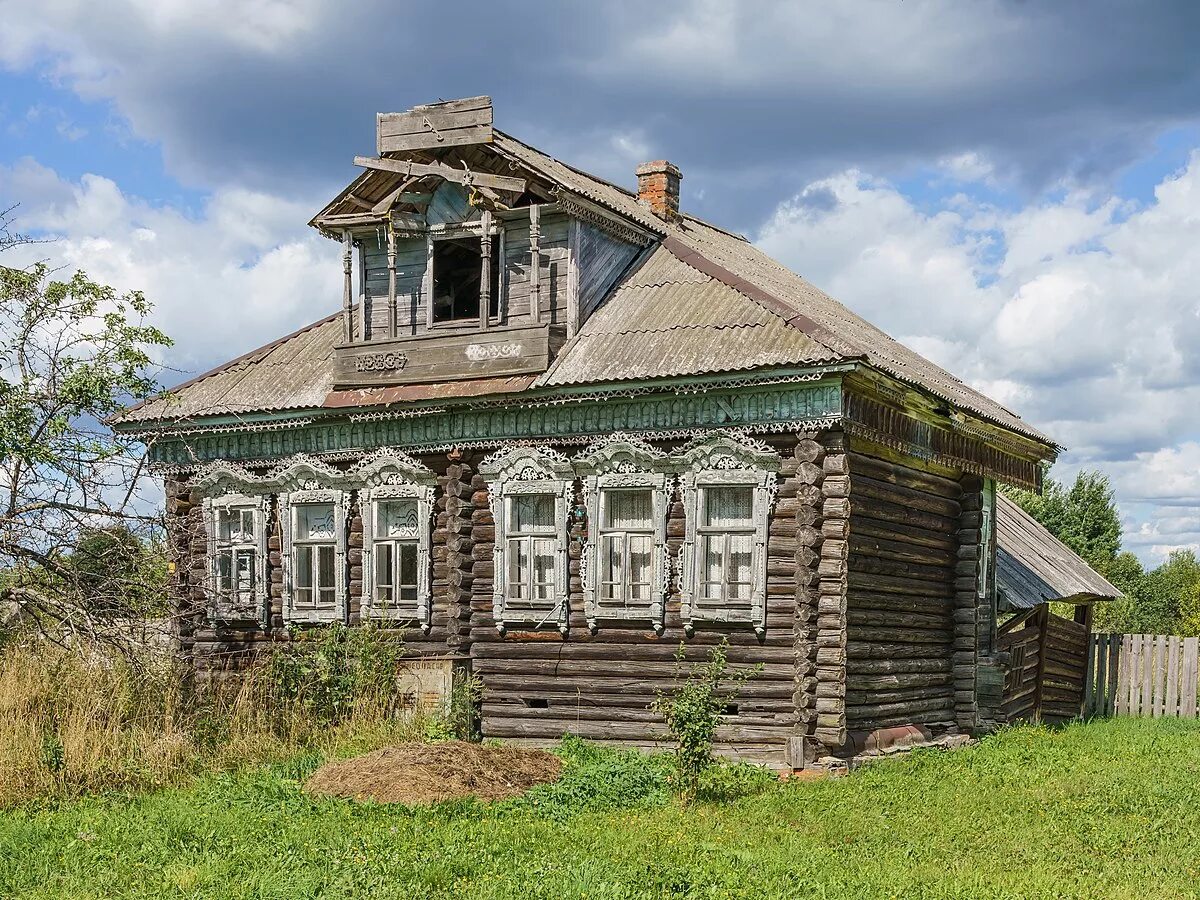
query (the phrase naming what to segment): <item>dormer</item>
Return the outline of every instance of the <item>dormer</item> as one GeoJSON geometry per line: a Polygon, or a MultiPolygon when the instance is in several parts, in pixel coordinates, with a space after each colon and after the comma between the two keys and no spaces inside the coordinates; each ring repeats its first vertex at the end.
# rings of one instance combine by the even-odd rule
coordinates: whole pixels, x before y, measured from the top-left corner
{"type": "Polygon", "coordinates": [[[477,97],[416,107],[404,113],[384,113],[377,116],[377,156],[354,159],[366,171],[310,222],[344,246],[343,339],[335,350],[335,388],[340,389],[536,374],[546,371],[557,352],[654,235],[642,225],[590,204],[501,146],[505,136],[493,130],[491,98],[477,97]]]}

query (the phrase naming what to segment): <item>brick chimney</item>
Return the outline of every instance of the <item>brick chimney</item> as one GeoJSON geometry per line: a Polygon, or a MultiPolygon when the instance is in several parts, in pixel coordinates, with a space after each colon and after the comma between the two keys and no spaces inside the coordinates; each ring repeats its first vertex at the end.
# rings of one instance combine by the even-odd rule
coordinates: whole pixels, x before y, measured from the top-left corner
{"type": "Polygon", "coordinates": [[[641,164],[636,171],[638,179],[638,200],[659,217],[668,220],[673,220],[679,216],[680,184],[682,177],[680,169],[665,159],[641,164]]]}

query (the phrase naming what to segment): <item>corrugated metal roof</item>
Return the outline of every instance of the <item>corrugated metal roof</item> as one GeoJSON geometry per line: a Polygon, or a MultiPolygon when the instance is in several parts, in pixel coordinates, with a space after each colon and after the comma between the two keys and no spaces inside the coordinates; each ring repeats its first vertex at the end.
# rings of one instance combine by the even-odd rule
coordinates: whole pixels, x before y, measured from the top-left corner
{"type": "Polygon", "coordinates": [[[997,585],[1004,603],[1009,609],[1029,609],[1049,601],[1084,603],[1116,599],[1122,592],[1093,569],[1080,557],[1007,496],[999,492],[996,499],[997,585]]]}
{"type": "Polygon", "coordinates": [[[198,417],[311,408],[321,406],[333,383],[333,349],[343,335],[339,312],[176,387],[166,395],[145,402],[124,412],[117,421],[127,423],[168,419],[193,419],[198,417]]]}
{"type": "Polygon", "coordinates": [[[835,359],[826,348],[735,289],[679,261],[665,246],[658,246],[640,268],[630,276],[586,322],[578,334],[563,347],[553,365],[537,382],[538,386],[554,386],[751,369],[766,366],[806,363],[835,359]]]}
{"type": "MultiPolygon", "coordinates": [[[[668,224],[651,213],[628,191],[571,167],[497,130],[493,144],[483,146],[574,193],[602,206],[664,238],[646,264],[625,279],[565,347],[538,385],[560,385],[750,369],[762,366],[859,358],[898,378],[992,422],[1054,447],[1053,442],[1008,410],[882,332],[738,236],[687,216],[668,224]]],[[[332,384],[332,348],[340,336],[335,316],[283,341],[275,343],[177,389],[173,406],[157,400],[126,413],[123,422],[320,406],[332,384]]],[[[356,182],[368,200],[387,189],[368,173],[356,182]]],[[[440,396],[452,396],[450,384],[440,396]]]]}

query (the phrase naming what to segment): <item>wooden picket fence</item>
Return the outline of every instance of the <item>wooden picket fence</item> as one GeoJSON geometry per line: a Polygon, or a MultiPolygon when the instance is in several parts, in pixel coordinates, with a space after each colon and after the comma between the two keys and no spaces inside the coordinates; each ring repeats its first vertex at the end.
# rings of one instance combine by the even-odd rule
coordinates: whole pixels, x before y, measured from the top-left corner
{"type": "Polygon", "coordinates": [[[1089,641],[1088,676],[1085,682],[1084,711],[1089,716],[1196,717],[1200,674],[1200,638],[1142,634],[1092,634],[1089,641]]]}

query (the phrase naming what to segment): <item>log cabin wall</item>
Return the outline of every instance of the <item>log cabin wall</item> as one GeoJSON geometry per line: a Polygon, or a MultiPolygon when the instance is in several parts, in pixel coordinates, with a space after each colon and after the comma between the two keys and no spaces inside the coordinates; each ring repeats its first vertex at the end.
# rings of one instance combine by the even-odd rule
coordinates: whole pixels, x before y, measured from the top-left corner
{"type": "MultiPolygon", "coordinates": [[[[673,583],[667,600],[664,632],[660,637],[645,623],[605,623],[594,636],[587,630],[580,573],[582,526],[575,524],[570,545],[570,621],[566,638],[554,630],[496,632],[492,604],[494,527],[485,483],[480,479],[474,494],[471,644],[472,669],[483,682],[483,735],[537,744],[554,742],[567,732],[587,738],[650,747],[668,740],[662,720],[648,709],[658,692],[670,689],[678,667],[674,655],[683,644],[686,663],[703,662],[711,648],[724,638],[729,640],[729,662],[736,667],[764,664],[762,673],[745,684],[717,733],[717,752],[750,760],[780,764],[789,738],[813,734],[817,725],[816,604],[809,588],[817,579],[823,448],[810,436],[791,435],[768,439],[783,458],[776,504],[769,520],[767,547],[767,628],[762,642],[748,626],[698,625],[694,637],[684,636],[677,582],[673,583]]],[[[677,490],[670,504],[667,530],[669,553],[676,560],[685,535],[684,507],[677,490]]]]}
{"type": "MultiPolygon", "coordinates": [[[[430,630],[406,629],[402,637],[412,654],[466,658],[484,682],[483,725],[484,735],[540,743],[555,741],[565,732],[647,746],[667,739],[661,721],[647,709],[659,691],[671,688],[676,651],[683,643],[687,662],[700,662],[721,638],[729,638],[731,665],[764,664],[763,673],[746,684],[717,735],[720,752],[778,764],[790,738],[806,738],[829,753],[845,746],[849,736],[898,725],[969,726],[975,721],[973,669],[981,620],[974,593],[980,480],[893,459],[857,440],[848,448],[842,432],[766,437],[782,459],[777,498],[767,526],[767,628],[762,642],[747,626],[700,625],[690,639],[683,632],[677,579],[672,579],[662,636],[641,622],[605,623],[594,636],[587,628],[579,570],[584,524],[576,522],[570,548],[570,627],[565,638],[552,630],[496,632],[492,609],[494,524],[486,481],[477,471],[483,450],[424,456],[419,460],[437,473],[432,541],[432,610],[430,630]]],[[[201,681],[222,681],[237,674],[270,641],[288,638],[282,615],[281,531],[276,503],[269,526],[267,581],[271,597],[270,623],[214,623],[206,616],[206,525],[201,504],[176,478],[167,480],[167,504],[181,647],[201,681]]],[[[348,622],[360,622],[363,526],[356,495],[347,517],[348,622]]],[[[677,560],[685,531],[683,503],[677,489],[669,506],[667,535],[670,557],[677,560]]]]}
{"type": "Polygon", "coordinates": [[[958,473],[925,467],[915,460],[895,462],[863,442],[854,442],[849,457],[852,499],[849,523],[849,564],[846,648],[846,721],[850,732],[867,732],[900,725],[923,725],[935,730],[957,724],[954,654],[960,634],[956,626],[956,586],[963,494],[958,473]]]}

